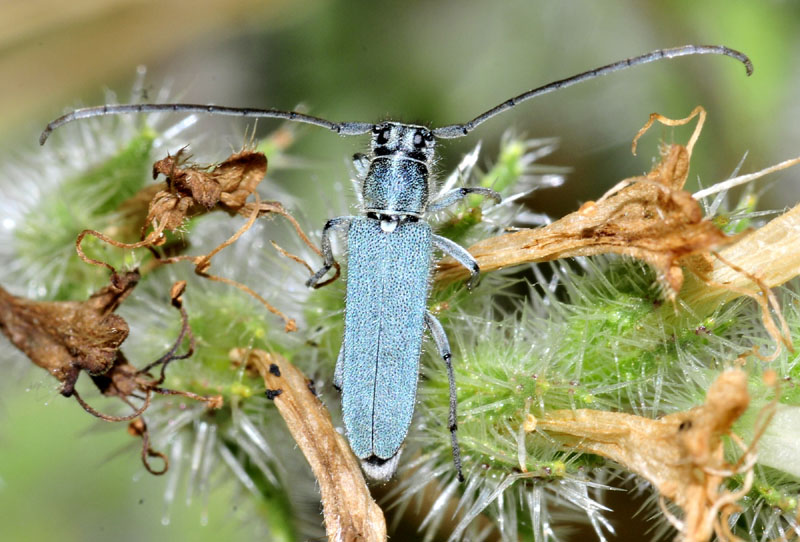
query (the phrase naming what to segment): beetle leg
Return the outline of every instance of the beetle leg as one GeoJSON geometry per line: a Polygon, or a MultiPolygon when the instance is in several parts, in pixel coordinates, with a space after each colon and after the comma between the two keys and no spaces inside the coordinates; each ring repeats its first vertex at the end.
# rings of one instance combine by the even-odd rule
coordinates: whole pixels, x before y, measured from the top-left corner
{"type": "Polygon", "coordinates": [[[427,209],[427,212],[436,212],[451,206],[458,202],[470,194],[476,193],[494,199],[498,204],[502,199],[499,193],[492,189],[481,187],[461,187],[446,192],[430,204],[427,209]]]}
{"type": "Polygon", "coordinates": [[[464,248],[451,240],[438,235],[433,235],[433,244],[442,251],[445,255],[450,256],[470,271],[471,276],[467,283],[467,287],[471,289],[476,285],[479,277],[480,269],[478,264],[474,257],[464,248]]]}
{"type": "Polygon", "coordinates": [[[306,283],[307,287],[315,288],[320,279],[330,270],[334,263],[334,259],[331,246],[330,237],[331,230],[336,229],[342,229],[347,228],[356,217],[350,216],[344,216],[331,219],[327,221],[322,231],[321,247],[324,259],[324,264],[306,283]]]}
{"type": "Polygon", "coordinates": [[[425,316],[426,324],[431,333],[440,355],[446,364],[449,383],[450,403],[449,418],[448,423],[451,436],[451,442],[454,461],[458,475],[459,481],[463,482],[464,478],[462,470],[460,449],[457,437],[457,402],[455,382],[451,359],[452,357],[448,339],[441,324],[430,311],[426,311],[425,316]]]}
{"type": "Polygon", "coordinates": [[[370,160],[368,156],[362,153],[355,153],[352,158],[353,165],[357,173],[358,177],[362,180],[366,177],[369,170],[370,160]]]}

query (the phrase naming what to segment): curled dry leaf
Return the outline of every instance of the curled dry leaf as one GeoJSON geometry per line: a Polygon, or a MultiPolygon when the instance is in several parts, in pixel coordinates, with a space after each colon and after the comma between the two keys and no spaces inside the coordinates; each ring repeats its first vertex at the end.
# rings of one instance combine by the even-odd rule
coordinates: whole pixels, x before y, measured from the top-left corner
{"type": "Polygon", "coordinates": [[[267,160],[265,154],[245,149],[232,155],[218,165],[202,165],[188,164],[189,157],[182,148],[175,156],[169,155],[153,164],[153,179],[162,174],[167,178],[166,182],[148,186],[120,206],[123,215],[135,219],[146,211],[146,217],[142,226],[139,243],[124,243],[92,230],[83,231],[77,241],[79,255],[87,262],[102,265],[103,263],[86,257],[81,250],[81,240],[87,235],[92,235],[114,246],[130,249],[163,245],[166,239],[162,234],[166,231],[174,232],[183,226],[186,221],[195,216],[215,210],[222,210],[231,215],[241,214],[249,217],[250,211],[245,201],[255,190],[267,171],[267,160]]]}
{"type": "Polygon", "coordinates": [[[212,258],[224,249],[234,243],[248,230],[252,227],[261,212],[265,207],[274,210],[279,213],[286,213],[278,202],[266,202],[262,205],[256,193],[256,203],[252,208],[249,220],[230,237],[206,254],[195,256],[176,256],[159,260],[163,263],[174,263],[182,261],[187,261],[194,264],[196,274],[210,280],[230,285],[242,291],[256,299],[270,312],[281,318],[285,323],[285,331],[289,332],[297,330],[296,321],[288,317],[249,286],[225,277],[214,275],[209,272],[212,258]]]}
{"type": "MultiPolygon", "coordinates": [[[[666,286],[669,297],[674,298],[683,283],[682,263],[704,268],[710,266],[709,253],[732,240],[721,231],[711,220],[705,219],[698,203],[683,187],[688,175],[692,147],[702,127],[706,112],[697,107],[689,117],[675,121],[654,114],[637,138],[656,120],[669,125],[685,124],[697,115],[700,119],[688,146],[671,144],[663,150],[661,160],[646,176],[629,178],[620,183],[596,202],[587,202],[578,210],[542,228],[523,230],[480,241],[469,249],[478,262],[482,271],[494,270],[523,263],[548,261],[561,258],[612,253],[627,255],[645,261],[655,269],[659,280],[666,286]],[[688,256],[700,256],[689,261],[688,256]]],[[[466,270],[448,258],[439,264],[437,279],[447,281],[466,276],[466,270]]]]}
{"type": "Polygon", "coordinates": [[[274,401],[289,430],[308,461],[319,484],[328,539],[332,542],[370,542],[387,540],[384,514],[372,498],[361,471],[360,466],[343,436],[336,431],[325,408],[309,386],[309,380],[296,368],[280,356],[259,350],[235,349],[229,354],[233,362],[255,366],[264,379],[269,397],[274,401]]]}
{"type": "Polygon", "coordinates": [[[669,499],[684,511],[684,519],[675,522],[685,540],[695,542],[708,540],[714,532],[723,540],[734,539],[727,527],[726,517],[738,509],[734,503],[748,492],[752,483],[754,456],[749,450],[738,464],[731,465],[724,461],[722,436],[730,433],[731,426],[749,406],[746,372],[737,369],[722,372],[709,388],[704,405],[656,419],[651,419],[630,414],[584,409],[551,411],[527,426],[543,432],[566,447],[606,457],[650,481],[662,496],[669,499]],[[725,477],[745,473],[745,481],[741,490],[731,494],[722,488],[725,477]]]}
{"type": "Polygon", "coordinates": [[[205,397],[189,392],[162,388],[166,367],[172,360],[188,358],[193,352],[194,344],[181,296],[185,288],[185,282],[176,283],[172,290],[172,304],[181,312],[182,328],[176,342],[164,356],[140,370],[131,364],[119,348],[128,335],[129,328],[125,320],[114,312],[135,287],[139,279],[138,270],[111,276],[111,284],[92,295],[85,301],[40,302],[10,295],[6,290],[0,288],[0,328],[13,344],[38,366],[44,368],[62,383],[61,394],[68,397],[73,396],[86,411],[103,420],[113,422],[133,420],[130,431],[142,438],[142,460],[148,471],[154,474],[163,474],[167,469],[167,457],[150,449],[148,427],[139,417],[150,405],[152,393],[183,396],[205,402],[212,408],[221,407],[221,397],[205,397]],[[132,413],[124,416],[113,416],[101,413],[86,403],[74,386],[81,371],[86,371],[99,391],[106,396],[119,398],[132,409],[132,413]],[[152,457],[162,458],[164,465],[160,470],[153,469],[147,459],[152,457]],[[178,355],[177,351],[188,336],[190,343],[188,352],[178,355]],[[150,371],[160,366],[160,374],[157,378],[150,375],[150,371]],[[136,407],[130,399],[141,399],[144,395],[141,406],[136,407]]]}

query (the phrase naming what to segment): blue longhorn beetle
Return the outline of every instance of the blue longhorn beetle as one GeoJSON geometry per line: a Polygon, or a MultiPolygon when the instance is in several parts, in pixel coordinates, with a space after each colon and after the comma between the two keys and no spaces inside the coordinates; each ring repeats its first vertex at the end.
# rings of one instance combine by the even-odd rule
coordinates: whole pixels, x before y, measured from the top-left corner
{"type": "Polygon", "coordinates": [[[427,327],[448,370],[450,398],[449,423],[454,461],[459,479],[464,481],[456,432],[456,393],[449,342],[440,323],[426,308],[435,247],[464,266],[472,273],[468,285],[473,286],[479,274],[478,262],[463,247],[432,232],[425,216],[453,205],[472,192],[500,201],[499,193],[487,188],[455,188],[430,201],[434,189],[431,174],[437,139],[461,138],[487,120],[531,98],[622,69],[662,59],[701,54],[727,55],[743,63],[749,76],[753,67],[747,55],[723,46],[687,46],[658,50],[604,66],[527,91],[503,102],[466,123],[435,128],[392,122],[371,123],[355,122],[334,122],[297,112],[272,109],[256,109],[190,104],[144,104],[110,105],[78,109],[51,122],[41,134],[42,145],[53,130],[73,120],[104,115],[159,112],[202,113],[258,118],[274,118],[320,126],[345,137],[372,133],[370,155],[355,154],[354,163],[361,177],[362,215],[333,218],[322,229],[324,264],[306,283],[313,288],[335,263],[329,237],[334,230],[346,231],[349,248],[344,341],[335,367],[334,384],[342,392],[344,426],[352,449],[369,478],[387,481],[397,469],[401,448],[411,424],[415,404],[423,331],[427,327]]]}

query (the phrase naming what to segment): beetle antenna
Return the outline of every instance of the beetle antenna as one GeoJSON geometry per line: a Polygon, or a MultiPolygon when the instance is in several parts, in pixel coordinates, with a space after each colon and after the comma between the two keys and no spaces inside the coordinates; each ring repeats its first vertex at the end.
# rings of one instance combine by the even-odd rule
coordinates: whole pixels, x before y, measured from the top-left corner
{"type": "Polygon", "coordinates": [[[453,139],[465,136],[479,125],[497,115],[514,107],[523,101],[585,81],[627,68],[660,60],[692,55],[709,54],[717,54],[731,57],[744,64],[748,76],[752,74],[753,68],[751,61],[746,55],[738,51],[722,46],[705,45],[701,46],[690,45],[673,48],[656,50],[645,54],[616,62],[575,75],[561,80],[555,81],[515,96],[486,111],[465,124],[457,124],[436,128],[432,132],[435,137],[443,139],[453,139]]]}
{"type": "Polygon", "coordinates": [[[213,115],[235,116],[249,118],[274,118],[314,125],[328,129],[342,136],[360,135],[369,132],[373,127],[373,123],[349,122],[337,123],[295,111],[286,111],[274,109],[265,109],[243,108],[195,104],[174,104],[131,104],[107,105],[77,109],[58,118],[49,123],[40,136],[39,141],[42,146],[54,130],[66,124],[76,120],[109,115],[161,113],[203,113],[213,115]]]}

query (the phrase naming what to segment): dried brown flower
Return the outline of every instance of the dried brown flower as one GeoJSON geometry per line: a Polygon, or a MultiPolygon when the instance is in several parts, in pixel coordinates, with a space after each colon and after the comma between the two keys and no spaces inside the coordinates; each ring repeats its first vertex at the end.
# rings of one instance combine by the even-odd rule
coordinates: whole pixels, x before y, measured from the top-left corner
{"type": "Polygon", "coordinates": [[[185,288],[185,282],[176,282],[171,291],[172,303],[181,313],[182,327],[178,337],[168,353],[139,370],[131,364],[119,348],[128,335],[129,328],[125,320],[114,312],[135,287],[139,279],[138,271],[112,275],[111,284],[92,295],[85,301],[41,302],[13,296],[0,287],[0,329],[33,363],[49,372],[62,383],[61,394],[67,397],[73,396],[86,411],[103,420],[113,422],[133,420],[129,430],[142,437],[142,460],[148,471],[154,474],[164,474],[168,466],[166,456],[150,449],[148,427],[139,417],[150,405],[152,394],[179,395],[208,403],[209,408],[220,408],[221,396],[205,397],[187,391],[173,390],[161,387],[165,379],[166,366],[173,360],[189,358],[195,348],[181,296],[185,288]],[[119,398],[133,410],[126,416],[113,416],[101,413],[88,404],[74,387],[81,371],[86,371],[99,391],[106,396],[119,398]],[[153,470],[148,461],[149,457],[159,457],[165,462],[162,470],[153,470]],[[188,336],[190,344],[189,351],[179,355],[177,351],[188,336]],[[154,378],[149,372],[160,366],[160,375],[154,378]],[[131,399],[141,400],[141,405],[135,406],[131,399]]]}
{"type": "MultiPolygon", "coordinates": [[[[267,159],[263,153],[245,149],[232,155],[220,164],[213,166],[189,165],[183,149],[175,156],[168,156],[153,165],[154,178],[161,174],[167,177],[166,183],[144,189],[126,205],[127,213],[133,212],[149,199],[147,216],[141,231],[141,241],[134,243],[123,243],[95,230],[83,230],[76,240],[76,250],[80,258],[90,264],[104,266],[114,273],[115,269],[108,263],[87,257],[82,248],[82,241],[89,234],[108,244],[123,249],[149,248],[157,255],[159,264],[187,261],[193,262],[197,275],[236,287],[259,301],[269,311],[284,320],[286,332],[297,330],[296,323],[245,284],[209,273],[212,257],[238,240],[261,216],[275,214],[282,216],[289,221],[302,241],[321,257],[321,252],[310,240],[293,217],[277,202],[260,202],[256,189],[267,171],[267,159]],[[233,216],[237,214],[247,217],[248,221],[227,240],[205,254],[198,256],[174,256],[162,259],[154,249],[165,242],[164,231],[177,231],[189,218],[215,210],[222,210],[233,216]],[[255,196],[255,202],[245,202],[251,194],[255,196]],[[147,228],[153,229],[146,236],[147,228]]],[[[305,261],[275,245],[281,254],[311,269],[305,261]]],[[[335,275],[318,286],[322,286],[337,279],[341,269],[335,263],[335,275]]]]}
{"type": "MultiPolygon", "coordinates": [[[[692,147],[703,125],[706,112],[697,107],[687,119],[673,120],[654,114],[633,142],[656,120],[669,125],[685,124],[698,115],[698,124],[688,146],[673,144],[663,150],[661,160],[646,176],[628,178],[619,183],[596,202],[587,202],[578,210],[542,228],[522,230],[481,241],[468,249],[478,261],[482,271],[490,271],[523,263],[548,261],[562,258],[612,253],[627,255],[645,261],[655,269],[659,280],[666,286],[669,297],[674,298],[683,283],[682,263],[706,268],[711,265],[708,260],[710,252],[733,240],[708,219],[704,219],[702,210],[691,194],[683,190],[688,174],[692,147]]],[[[447,281],[460,278],[467,273],[461,266],[449,259],[439,263],[437,279],[447,281]]]]}
{"type": "Polygon", "coordinates": [[[708,541],[714,532],[723,540],[734,539],[723,519],[736,510],[735,502],[746,494],[751,487],[755,457],[750,448],[735,466],[725,462],[722,436],[728,435],[740,442],[730,431],[733,424],[747,409],[750,399],[747,389],[747,373],[736,369],[721,373],[710,387],[704,405],[655,419],[629,414],[585,409],[552,411],[531,423],[527,418],[525,427],[544,432],[566,447],[606,457],[650,481],[663,497],[668,498],[684,511],[684,519],[671,518],[685,540],[695,542],[708,541]],[[732,493],[722,489],[725,478],[741,473],[745,473],[745,483],[741,489],[732,493]]]}

